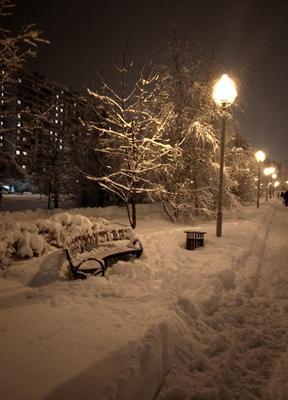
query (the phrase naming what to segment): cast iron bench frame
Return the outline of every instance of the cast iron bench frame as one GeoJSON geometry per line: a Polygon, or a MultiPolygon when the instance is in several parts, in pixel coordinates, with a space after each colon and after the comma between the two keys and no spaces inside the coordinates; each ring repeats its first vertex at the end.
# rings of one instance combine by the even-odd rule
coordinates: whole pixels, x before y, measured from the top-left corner
{"type": "Polygon", "coordinates": [[[119,260],[123,260],[126,261],[132,257],[139,258],[143,252],[143,247],[141,243],[138,239],[130,240],[129,235],[129,231],[131,234],[131,228],[121,228],[101,231],[91,234],[83,234],[74,238],[64,245],[65,254],[69,264],[69,271],[74,279],[86,279],[88,273],[95,276],[99,275],[104,276],[107,268],[119,260]],[[80,269],[88,260],[96,263],[95,267],[80,269]],[[117,241],[117,245],[108,246],[112,243],[115,244],[117,241]]]}

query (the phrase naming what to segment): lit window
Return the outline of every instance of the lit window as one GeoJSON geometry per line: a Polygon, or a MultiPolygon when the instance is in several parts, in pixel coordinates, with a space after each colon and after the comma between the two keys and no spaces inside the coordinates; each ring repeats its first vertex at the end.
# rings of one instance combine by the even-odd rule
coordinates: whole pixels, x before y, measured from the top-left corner
{"type": "Polygon", "coordinates": [[[23,151],[23,155],[27,156],[27,152],[25,151],[23,151]]]}
{"type": "Polygon", "coordinates": [[[21,105],[19,104],[21,104],[21,100],[19,99],[17,99],[17,104],[21,105]]]}
{"type": "Polygon", "coordinates": [[[0,139],[3,140],[3,136],[0,136],[0,139]]]}
{"type": "Polygon", "coordinates": [[[57,100],[59,97],[59,95],[57,93],[56,96],[57,100]]]}
{"type": "Polygon", "coordinates": [[[53,131],[51,130],[49,131],[50,135],[53,135],[53,131]]]}
{"type": "Polygon", "coordinates": [[[26,167],[26,165],[22,165],[22,168],[25,169],[26,167]]]}
{"type": "Polygon", "coordinates": [[[16,154],[19,155],[20,155],[20,151],[18,150],[16,150],[16,154]]]}
{"type": "Polygon", "coordinates": [[[21,127],[21,122],[19,120],[17,123],[18,128],[19,127],[21,127]]]}
{"type": "Polygon", "coordinates": [[[60,115],[57,113],[55,113],[55,116],[58,117],[60,115]]]}
{"type": "Polygon", "coordinates": [[[55,118],[55,123],[58,124],[58,120],[56,119],[55,118]]]}
{"type": "Polygon", "coordinates": [[[18,82],[21,83],[22,83],[22,79],[20,78],[18,78],[18,82]]]}
{"type": "Polygon", "coordinates": [[[56,111],[58,111],[58,106],[56,106],[56,111]]]}
{"type": "Polygon", "coordinates": [[[59,149],[63,149],[63,146],[61,145],[59,145],[59,149]]]}
{"type": "Polygon", "coordinates": [[[60,108],[60,112],[63,112],[63,108],[60,108]]]}
{"type": "Polygon", "coordinates": [[[0,125],[3,126],[3,121],[0,121],[0,125]]]}
{"type": "Polygon", "coordinates": [[[59,141],[62,143],[63,141],[60,137],[59,141]]]}
{"type": "Polygon", "coordinates": [[[21,118],[21,114],[19,113],[18,112],[17,116],[20,120],[21,118]]]}
{"type": "Polygon", "coordinates": [[[23,137],[23,141],[26,141],[28,139],[25,137],[23,137]]]}

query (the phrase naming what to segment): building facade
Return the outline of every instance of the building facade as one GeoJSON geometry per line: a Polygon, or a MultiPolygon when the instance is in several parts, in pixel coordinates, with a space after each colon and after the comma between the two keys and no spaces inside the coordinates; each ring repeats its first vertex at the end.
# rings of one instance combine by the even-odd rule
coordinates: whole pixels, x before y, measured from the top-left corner
{"type": "Polygon", "coordinates": [[[57,83],[51,81],[38,74],[24,73],[16,77],[14,81],[5,81],[5,72],[1,70],[1,93],[0,116],[0,150],[12,156],[22,168],[30,174],[34,173],[36,169],[43,168],[51,163],[56,162],[64,167],[71,160],[71,144],[78,140],[85,130],[81,121],[86,111],[85,103],[78,94],[57,83]]]}

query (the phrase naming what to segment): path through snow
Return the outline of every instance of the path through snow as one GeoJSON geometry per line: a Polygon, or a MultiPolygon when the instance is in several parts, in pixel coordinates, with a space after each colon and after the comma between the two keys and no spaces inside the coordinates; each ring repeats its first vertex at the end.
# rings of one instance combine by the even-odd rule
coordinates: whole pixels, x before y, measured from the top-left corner
{"type": "Polygon", "coordinates": [[[288,355],[287,351],[288,307],[288,253],[287,249],[288,233],[287,224],[288,220],[287,211],[282,205],[277,204],[268,221],[257,231],[245,256],[234,264],[235,278],[235,288],[226,292],[216,309],[209,313],[197,315],[190,327],[190,337],[186,342],[179,344],[175,362],[156,400],[232,400],[236,399],[247,400],[288,400],[288,355]]]}

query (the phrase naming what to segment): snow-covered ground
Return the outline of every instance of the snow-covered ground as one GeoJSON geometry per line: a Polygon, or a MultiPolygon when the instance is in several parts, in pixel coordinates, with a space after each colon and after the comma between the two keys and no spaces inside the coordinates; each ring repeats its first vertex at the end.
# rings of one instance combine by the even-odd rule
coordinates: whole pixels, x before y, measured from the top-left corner
{"type": "MultiPolygon", "coordinates": [[[[131,262],[117,262],[105,277],[92,277],[84,281],[69,281],[62,272],[65,264],[62,252],[51,245],[44,247],[42,256],[18,261],[11,255],[8,264],[0,273],[0,394],[4,400],[91,400],[153,400],[216,400],[249,399],[280,400],[288,399],[288,364],[287,341],[288,315],[288,254],[287,250],[288,230],[288,211],[277,199],[257,210],[255,206],[246,207],[223,221],[223,238],[215,238],[215,222],[201,222],[196,228],[206,231],[205,247],[190,251],[185,249],[185,225],[173,225],[154,207],[141,206],[139,222],[136,231],[144,246],[144,256],[131,262]]],[[[55,212],[40,211],[2,214],[15,232],[25,232],[35,225],[39,231],[44,221],[55,217],[55,212]]],[[[112,222],[126,222],[125,210],[117,207],[106,209],[75,209],[68,214],[82,214],[95,224],[96,217],[106,218],[112,222]]],[[[70,231],[64,226],[66,236],[76,232],[77,218],[73,216],[74,228],[70,231]]],[[[51,240],[46,231],[45,240],[51,240]]]]}

